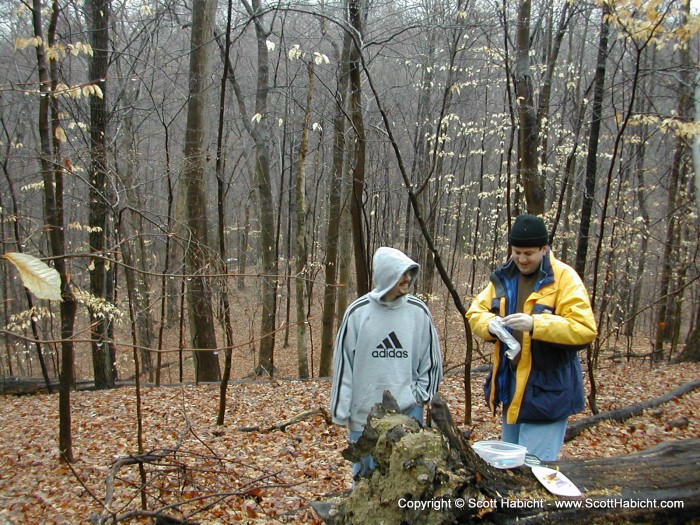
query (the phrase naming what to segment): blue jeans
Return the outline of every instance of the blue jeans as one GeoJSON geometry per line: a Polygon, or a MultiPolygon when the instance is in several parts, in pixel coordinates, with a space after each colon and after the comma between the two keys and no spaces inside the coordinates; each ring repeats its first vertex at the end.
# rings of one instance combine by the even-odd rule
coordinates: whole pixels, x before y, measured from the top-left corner
{"type": "Polygon", "coordinates": [[[535,455],[542,461],[556,461],[563,444],[568,421],[568,417],[560,420],[551,422],[510,424],[506,422],[506,410],[504,407],[502,430],[502,440],[509,443],[518,444],[527,448],[527,453],[535,455]]]}
{"type": "MultiPolygon", "coordinates": [[[[376,468],[376,463],[374,459],[370,454],[361,458],[360,462],[353,463],[353,477],[357,477],[359,473],[362,477],[370,471],[376,468]]],[[[422,405],[415,405],[402,412],[405,414],[417,420],[422,426],[424,423],[424,413],[422,405]]],[[[364,431],[350,431],[349,440],[353,443],[358,441],[364,431]]]]}

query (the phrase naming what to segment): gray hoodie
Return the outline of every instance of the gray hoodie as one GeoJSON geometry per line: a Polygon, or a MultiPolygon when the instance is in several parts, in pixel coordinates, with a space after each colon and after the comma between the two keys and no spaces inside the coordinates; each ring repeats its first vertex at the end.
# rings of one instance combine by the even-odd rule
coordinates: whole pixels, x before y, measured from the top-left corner
{"type": "Polygon", "coordinates": [[[390,390],[403,411],[428,402],[436,392],[442,377],[441,355],[438,337],[430,312],[425,304],[413,295],[404,295],[389,303],[382,298],[398,283],[404,273],[410,272],[414,284],[420,266],[400,251],[383,246],[376,251],[373,260],[374,290],[354,301],[348,308],[338,331],[334,352],[334,371],[331,401],[333,422],[348,426],[351,431],[363,431],[370,408],[382,400],[383,390],[390,390]]]}

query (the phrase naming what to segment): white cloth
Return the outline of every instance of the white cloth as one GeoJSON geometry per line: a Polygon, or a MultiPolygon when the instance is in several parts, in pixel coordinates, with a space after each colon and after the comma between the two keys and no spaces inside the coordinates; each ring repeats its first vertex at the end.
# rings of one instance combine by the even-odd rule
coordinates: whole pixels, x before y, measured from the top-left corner
{"type": "Polygon", "coordinates": [[[520,343],[516,340],[503,324],[503,319],[497,316],[489,322],[489,331],[499,339],[507,346],[506,355],[511,361],[520,353],[521,349],[520,343]]]}

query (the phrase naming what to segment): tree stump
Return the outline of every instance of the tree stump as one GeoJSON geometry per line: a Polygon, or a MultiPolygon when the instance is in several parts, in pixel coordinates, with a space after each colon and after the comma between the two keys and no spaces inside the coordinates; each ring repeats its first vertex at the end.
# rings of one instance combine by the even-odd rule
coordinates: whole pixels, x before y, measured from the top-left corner
{"type": "Polygon", "coordinates": [[[624,522],[628,520],[670,523],[700,523],[696,516],[700,515],[700,440],[670,442],[636,454],[585,461],[572,461],[547,464],[553,468],[559,468],[584,494],[579,498],[563,498],[552,495],[538,482],[527,465],[504,471],[490,466],[473,451],[467,439],[456,426],[444,398],[438,394],[431,404],[432,426],[424,429],[413,419],[400,413],[388,391],[382,403],[375,405],[368,418],[364,434],[359,441],[343,452],[345,458],[353,462],[370,453],[378,466],[365,478],[357,480],[353,490],[347,496],[312,505],[328,525],[378,523],[402,525],[420,524],[435,525],[472,522],[487,523],[512,523],[523,520],[529,523],[595,523],[624,522]]]}

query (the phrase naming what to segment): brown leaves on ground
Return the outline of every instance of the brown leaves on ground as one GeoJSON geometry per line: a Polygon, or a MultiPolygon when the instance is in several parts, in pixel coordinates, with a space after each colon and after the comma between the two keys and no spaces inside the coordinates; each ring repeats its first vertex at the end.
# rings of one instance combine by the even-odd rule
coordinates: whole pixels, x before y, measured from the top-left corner
{"type": "MultiPolygon", "coordinates": [[[[143,452],[152,454],[143,465],[143,478],[136,463],[117,469],[111,499],[107,492],[113,463],[138,453],[135,388],[123,388],[109,391],[72,393],[74,462],[70,467],[60,461],[57,448],[58,424],[58,396],[52,395],[5,397],[0,403],[0,524],[42,523],[47,524],[88,523],[91,517],[125,516],[142,508],[139,488],[145,480],[148,512],[165,509],[164,514],[204,524],[225,523],[319,523],[308,503],[351,488],[351,466],[339,455],[346,442],[346,429],[327,424],[320,413],[288,426],[285,431],[245,432],[239,429],[250,427],[268,428],[301,414],[327,406],[330,392],[329,380],[308,381],[240,382],[228,388],[228,410],[225,426],[216,426],[219,386],[142,388],[143,452]],[[110,513],[101,506],[107,501],[110,513]]],[[[696,414],[700,413],[700,392],[695,392],[622,423],[605,422],[585,432],[563,447],[563,457],[580,459],[623,454],[646,448],[662,441],[700,437],[696,414]]],[[[637,364],[614,365],[597,372],[599,410],[610,410],[664,394],[700,376],[700,364],[651,366],[637,364]]],[[[473,376],[473,440],[500,438],[499,419],[486,411],[481,392],[484,374],[473,376]]],[[[461,374],[450,374],[441,388],[457,422],[464,421],[463,379],[461,374]]],[[[153,518],[135,517],[121,523],[151,523],[153,518]]],[[[586,411],[576,418],[590,416],[586,411]]]]}

